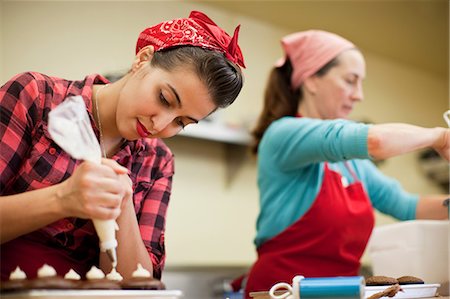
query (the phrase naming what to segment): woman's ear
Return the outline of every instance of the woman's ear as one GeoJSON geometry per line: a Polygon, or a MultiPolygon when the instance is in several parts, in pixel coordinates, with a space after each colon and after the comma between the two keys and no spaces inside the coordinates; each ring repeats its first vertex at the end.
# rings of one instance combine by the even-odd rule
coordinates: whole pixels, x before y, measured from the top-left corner
{"type": "Polygon", "coordinates": [[[317,92],[317,88],[318,88],[316,80],[317,78],[318,77],[313,75],[305,79],[303,83],[303,88],[304,92],[307,92],[313,95],[317,92]]]}
{"type": "Polygon", "coordinates": [[[154,47],[152,46],[147,46],[143,48],[139,50],[139,51],[136,55],[132,65],[132,69],[133,71],[137,70],[140,66],[149,62],[150,62],[153,57],[154,51],[154,47]]]}

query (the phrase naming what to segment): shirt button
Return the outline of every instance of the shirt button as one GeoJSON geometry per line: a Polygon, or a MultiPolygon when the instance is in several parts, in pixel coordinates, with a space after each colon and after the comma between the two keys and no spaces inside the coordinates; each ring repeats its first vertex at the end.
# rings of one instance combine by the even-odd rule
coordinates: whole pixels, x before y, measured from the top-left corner
{"type": "Polygon", "coordinates": [[[71,223],[68,223],[66,226],[67,229],[73,229],[74,227],[75,226],[71,223]]]}
{"type": "Polygon", "coordinates": [[[54,148],[50,148],[49,150],[49,154],[54,155],[55,155],[56,151],[56,149],[54,148]]]}

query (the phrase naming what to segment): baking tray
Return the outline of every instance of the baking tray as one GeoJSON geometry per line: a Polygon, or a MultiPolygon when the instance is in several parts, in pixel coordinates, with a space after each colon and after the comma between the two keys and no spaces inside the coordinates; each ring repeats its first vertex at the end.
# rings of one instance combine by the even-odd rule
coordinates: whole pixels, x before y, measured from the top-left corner
{"type": "Polygon", "coordinates": [[[16,299],[28,298],[45,299],[47,298],[52,299],[60,298],[81,299],[92,299],[101,297],[110,298],[148,299],[178,299],[183,297],[182,291],[178,290],[28,290],[30,291],[25,291],[1,294],[1,298],[16,299]]]}
{"type": "MultiPolygon", "coordinates": [[[[437,289],[441,284],[412,284],[410,285],[401,285],[403,292],[398,292],[395,296],[390,298],[401,299],[424,298],[433,297],[436,295],[437,289]]],[[[390,286],[365,286],[365,299],[376,293],[384,290],[390,286]]]]}

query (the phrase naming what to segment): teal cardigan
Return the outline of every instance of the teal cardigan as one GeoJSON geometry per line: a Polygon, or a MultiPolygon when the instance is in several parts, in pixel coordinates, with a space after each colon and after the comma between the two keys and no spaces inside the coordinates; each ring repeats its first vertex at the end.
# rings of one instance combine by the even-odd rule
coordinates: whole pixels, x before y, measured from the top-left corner
{"type": "Polygon", "coordinates": [[[304,215],[312,205],[321,187],[324,169],[324,162],[328,162],[330,168],[340,173],[351,183],[354,179],[345,166],[344,161],[348,162],[358,178],[364,186],[373,206],[382,213],[388,214],[400,220],[409,220],[415,218],[418,195],[405,192],[397,181],[382,174],[372,162],[367,149],[368,125],[340,119],[334,120],[324,120],[308,118],[284,117],[272,123],[264,134],[258,149],[258,185],[260,193],[260,211],[257,222],[257,233],[254,245],[259,246],[267,240],[277,235],[304,215]]]}

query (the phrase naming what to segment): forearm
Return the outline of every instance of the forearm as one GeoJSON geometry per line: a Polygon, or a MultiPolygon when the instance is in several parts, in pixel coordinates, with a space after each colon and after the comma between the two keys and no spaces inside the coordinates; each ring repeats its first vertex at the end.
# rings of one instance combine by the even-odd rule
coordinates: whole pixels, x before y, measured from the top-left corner
{"type": "MultiPolygon", "coordinates": [[[[117,271],[125,278],[131,277],[132,272],[136,269],[138,263],[140,263],[144,268],[153,273],[153,268],[151,260],[146,248],[142,240],[133,204],[131,200],[129,200],[117,220],[119,227],[116,236],[118,242],[117,253],[118,264],[117,265],[117,271]]],[[[105,273],[109,273],[111,269],[111,264],[107,256],[102,253],[100,257],[100,265],[105,273]]]]}
{"type": "Polygon", "coordinates": [[[436,148],[443,147],[448,140],[445,139],[448,134],[447,129],[441,128],[425,128],[407,124],[393,123],[391,124],[383,124],[373,125],[369,128],[368,137],[368,151],[371,156],[376,159],[384,159],[429,147],[436,148]]]}
{"type": "Polygon", "coordinates": [[[431,195],[427,196],[422,196],[419,201],[417,205],[416,212],[416,219],[432,219],[439,220],[448,219],[448,207],[443,205],[444,200],[450,196],[448,195],[431,195]]]}
{"type": "Polygon", "coordinates": [[[58,185],[9,196],[4,196],[0,197],[0,242],[3,243],[43,227],[55,221],[66,217],[57,194],[58,185]]]}

